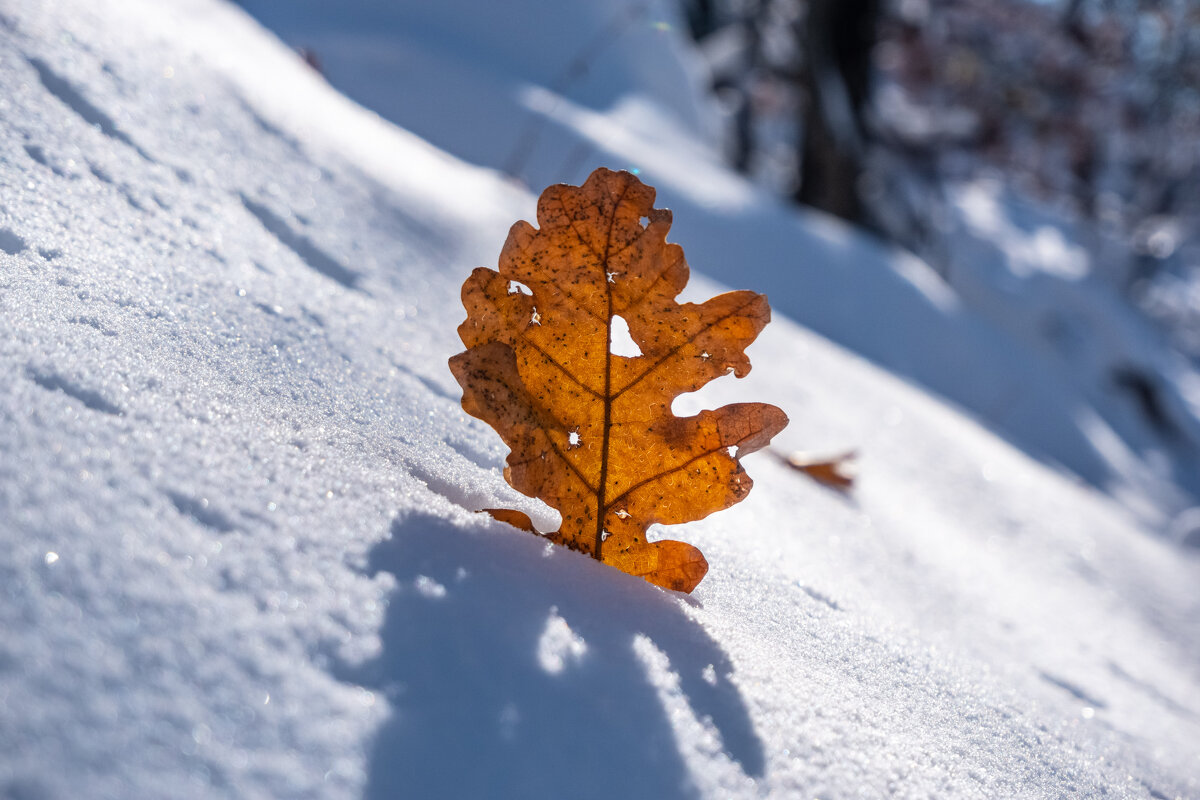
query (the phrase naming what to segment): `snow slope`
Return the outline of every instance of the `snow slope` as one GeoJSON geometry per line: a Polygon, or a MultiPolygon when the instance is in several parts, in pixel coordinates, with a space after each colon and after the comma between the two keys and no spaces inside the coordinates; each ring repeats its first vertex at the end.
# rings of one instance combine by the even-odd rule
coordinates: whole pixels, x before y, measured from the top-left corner
{"type": "Polygon", "coordinates": [[[1077,273],[1103,272],[1107,242],[1081,242],[1072,226],[980,188],[948,198],[932,193],[921,202],[938,205],[947,233],[952,291],[924,262],[853,232],[834,219],[788,207],[724,168],[713,141],[721,123],[711,101],[706,101],[698,57],[686,48],[676,0],[616,0],[604,3],[544,3],[526,0],[484,5],[472,0],[414,3],[239,0],[288,42],[316,54],[332,84],[379,114],[468,161],[514,174],[536,191],[553,182],[580,183],[597,163],[640,170],[676,212],[676,236],[689,243],[693,268],[731,285],[750,284],[771,296],[774,306],[808,327],[960,406],[1022,449],[1114,494],[1148,523],[1164,529],[1174,515],[1200,503],[1200,374],[1100,279],[1083,280],[1077,273]],[[1143,375],[1162,399],[1164,424],[1154,426],[1119,375],[1143,375]]]}
{"type": "MultiPolygon", "coordinates": [[[[492,504],[546,513],[504,485],[499,438],[461,412],[445,362],[457,345],[458,287],[474,265],[493,264],[509,223],[533,216],[533,196],[486,170],[466,165],[345,100],[241,12],[214,0],[9,3],[0,14],[0,530],[0,796],[19,798],[240,797],[1197,797],[1200,726],[1200,564],[1144,530],[1111,499],[1017,450],[941,402],[779,315],[750,353],[756,369],[745,381],[717,381],[703,399],[774,401],[793,418],[779,449],[859,447],[864,475],[850,498],[830,493],[761,453],[746,462],[757,487],[744,504],[673,533],[703,548],[712,571],[690,599],[661,591],[473,513],[492,504]]],[[[884,263],[841,262],[834,254],[883,258],[845,233],[812,228],[813,240],[845,238],[812,256],[831,270],[858,270],[871,297],[900,291],[884,263]]],[[[726,213],[724,254],[754,246],[758,264],[790,244],[798,226],[726,213]]],[[[681,210],[674,236],[698,264],[714,240],[681,210]]],[[[671,182],[671,195],[703,208],[702,187],[671,182]]],[[[766,267],[745,270],[738,285],[759,290],[766,267]]],[[[719,289],[695,275],[697,295],[719,289]]]]}

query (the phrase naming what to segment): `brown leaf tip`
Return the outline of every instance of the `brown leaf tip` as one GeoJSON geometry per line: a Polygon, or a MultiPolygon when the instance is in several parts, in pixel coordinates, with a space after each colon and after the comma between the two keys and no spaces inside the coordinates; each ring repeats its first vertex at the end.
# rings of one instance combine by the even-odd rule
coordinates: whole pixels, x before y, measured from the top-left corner
{"type": "Polygon", "coordinates": [[[771,318],[764,295],[745,291],[729,292],[699,304],[676,302],[689,277],[682,247],[665,242],[672,220],[670,211],[653,208],[654,190],[629,173],[600,168],[582,186],[556,185],[545,190],[538,202],[538,229],[522,221],[512,226],[496,270],[477,268],[462,286],[467,318],[458,330],[467,349],[449,362],[463,390],[463,409],[493,426],[511,449],[504,476],[515,489],[548,503],[562,514],[562,527],[548,538],[664,587],[690,592],[708,569],[698,549],[680,542],[647,542],[646,531],[651,523],[676,524],[699,519],[745,498],[752,484],[738,459],[766,445],[788,422],[781,409],[762,403],[734,404],[682,419],[669,411],[673,399],[729,372],[743,377],[751,368],[744,351],[771,318]],[[623,320],[640,356],[614,353],[614,330],[623,320]],[[515,283],[530,293],[509,291],[515,283]]]}
{"type": "Polygon", "coordinates": [[[481,513],[486,513],[495,519],[527,532],[539,535],[529,516],[523,512],[511,509],[506,509],[484,508],[481,513]]]}

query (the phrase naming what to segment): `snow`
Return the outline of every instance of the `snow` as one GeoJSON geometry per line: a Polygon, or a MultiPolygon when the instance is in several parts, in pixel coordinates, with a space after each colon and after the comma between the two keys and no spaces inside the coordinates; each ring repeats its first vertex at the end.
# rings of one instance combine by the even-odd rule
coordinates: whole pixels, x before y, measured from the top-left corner
{"type": "Polygon", "coordinates": [[[563,98],[546,71],[605,31],[608,4],[558,3],[530,41],[506,14],[457,1],[416,19],[364,1],[356,24],[435,49],[397,48],[415,72],[398,95],[431,116],[403,131],[347,100],[240,10],[213,0],[56,1],[0,7],[0,418],[0,796],[10,797],[904,797],[1197,796],[1200,725],[1200,562],[1146,525],[1147,513],[1109,485],[1110,478],[1145,505],[1187,491],[1147,466],[1086,396],[948,290],[926,267],[825,219],[777,207],[713,158],[687,53],[654,7],[601,51],[641,53],[618,73],[594,69],[563,98]],[[756,371],[679,401],[684,407],[751,399],[777,403],[792,417],[775,450],[860,451],[860,483],[848,497],[818,487],[768,452],[746,460],[757,487],[742,505],[671,533],[703,549],[712,571],[691,597],[665,592],[474,513],[485,507],[516,507],[551,525],[553,514],[504,485],[499,437],[463,413],[445,360],[458,350],[459,286],[474,265],[493,264],[510,223],[533,217],[534,193],[580,141],[593,142],[572,180],[596,163],[641,167],[677,220],[671,238],[684,246],[694,269],[692,296],[720,290],[706,275],[771,294],[777,317],[750,352],[756,371]],[[526,174],[532,193],[487,168],[510,143],[469,117],[536,105],[549,120],[526,174]],[[445,153],[471,143],[490,150],[473,166],[445,153]],[[921,385],[974,409],[996,402],[1004,413],[966,415],[921,385]],[[446,105],[467,115],[459,126],[432,112],[446,105]]]}
{"type": "Polygon", "coordinates": [[[750,286],[767,294],[778,312],[958,405],[1021,448],[1113,494],[1148,524],[1164,531],[1174,516],[1200,503],[1200,418],[1194,410],[1198,372],[1116,296],[1110,281],[1078,279],[1106,265],[1091,262],[1112,243],[1078,243],[1080,227],[1020,204],[987,182],[962,187],[943,202],[952,272],[941,277],[922,261],[850,230],[836,220],[789,208],[721,165],[710,132],[719,129],[718,111],[696,91],[704,80],[680,74],[698,67],[683,38],[674,4],[631,0],[577,10],[574,24],[563,27],[563,8],[546,17],[541,3],[506,3],[502,11],[477,12],[473,0],[445,0],[436,12],[363,2],[335,7],[309,0],[280,4],[241,0],[292,44],[316,53],[333,84],[386,117],[466,160],[516,175],[535,192],[553,182],[580,183],[597,163],[638,170],[659,192],[661,203],[677,211],[673,230],[695,270],[731,286],[750,286]],[[1159,390],[1170,423],[1157,431],[1139,417],[1138,398],[1114,377],[1133,371],[1159,390]],[[539,21],[518,37],[497,17],[539,21]],[[488,38],[488,59],[477,44],[488,38]]]}

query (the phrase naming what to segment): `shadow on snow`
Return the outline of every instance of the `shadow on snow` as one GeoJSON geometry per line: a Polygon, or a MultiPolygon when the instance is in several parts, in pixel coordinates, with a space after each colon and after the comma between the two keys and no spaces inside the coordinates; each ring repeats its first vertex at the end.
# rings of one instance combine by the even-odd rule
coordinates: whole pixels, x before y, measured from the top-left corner
{"type": "Polygon", "coordinates": [[[382,632],[382,655],[345,677],[386,693],[394,712],[378,733],[370,759],[366,797],[375,800],[398,797],[524,797],[669,798],[695,795],[672,723],[635,641],[646,636],[666,658],[693,713],[717,730],[725,753],[749,777],[763,774],[765,756],[741,696],[727,678],[733,668],[724,652],[686,612],[677,596],[521,534],[460,528],[432,515],[417,512],[394,521],[391,536],[372,551],[369,569],[392,573],[397,579],[382,632]]]}

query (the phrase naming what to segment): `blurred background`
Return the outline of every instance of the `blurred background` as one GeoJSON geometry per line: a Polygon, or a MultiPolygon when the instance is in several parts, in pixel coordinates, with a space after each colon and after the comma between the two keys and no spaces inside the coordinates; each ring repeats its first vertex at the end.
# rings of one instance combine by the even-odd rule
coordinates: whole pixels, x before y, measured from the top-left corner
{"type": "Polygon", "coordinates": [[[950,280],[956,266],[951,242],[954,186],[984,179],[1084,228],[1092,269],[1158,324],[1193,359],[1200,353],[1197,223],[1200,200],[1200,4],[1176,0],[684,0],[690,30],[712,71],[712,87],[726,118],[726,156],[735,167],[781,195],[850,220],[916,252],[950,280]]]}

